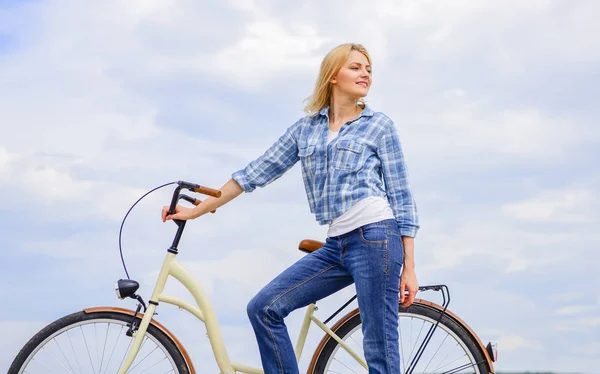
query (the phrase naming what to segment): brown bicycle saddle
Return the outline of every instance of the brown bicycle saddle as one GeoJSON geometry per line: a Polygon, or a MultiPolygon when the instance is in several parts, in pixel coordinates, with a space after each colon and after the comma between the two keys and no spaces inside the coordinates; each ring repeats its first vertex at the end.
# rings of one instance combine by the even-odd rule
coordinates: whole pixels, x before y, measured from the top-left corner
{"type": "Polygon", "coordinates": [[[300,250],[307,253],[311,253],[323,247],[324,243],[324,242],[309,239],[305,239],[300,242],[299,246],[299,250],[300,250]]]}

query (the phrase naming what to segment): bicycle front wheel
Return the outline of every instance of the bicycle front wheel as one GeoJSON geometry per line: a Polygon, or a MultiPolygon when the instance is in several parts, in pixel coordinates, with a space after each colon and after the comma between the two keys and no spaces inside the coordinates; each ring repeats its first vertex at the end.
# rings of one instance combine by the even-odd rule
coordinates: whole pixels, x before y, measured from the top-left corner
{"type": "MultiPolygon", "coordinates": [[[[401,373],[406,374],[438,374],[464,374],[468,373],[477,374],[486,374],[490,373],[478,344],[465,329],[449,317],[437,310],[415,302],[407,308],[399,307],[399,335],[400,365],[401,373]],[[426,339],[429,330],[433,331],[428,341],[426,339]]],[[[325,373],[351,374],[368,372],[334,338],[328,337],[324,344],[320,346],[320,351],[315,353],[314,365],[309,369],[310,373],[318,374],[325,373]]],[[[363,337],[362,332],[360,314],[356,314],[340,325],[334,331],[350,348],[364,359],[364,352],[362,346],[363,337]]]]}
{"type": "MultiPolygon", "coordinates": [[[[112,312],[102,312],[86,313],[81,311],[64,317],[50,324],[32,337],[15,358],[8,372],[9,374],[68,373],[113,374],[117,373],[134,339],[126,335],[133,317],[124,314],[112,312]]],[[[142,342],[141,348],[129,370],[128,373],[183,373],[188,374],[189,370],[180,351],[170,338],[154,326],[149,325],[142,342]]]]}

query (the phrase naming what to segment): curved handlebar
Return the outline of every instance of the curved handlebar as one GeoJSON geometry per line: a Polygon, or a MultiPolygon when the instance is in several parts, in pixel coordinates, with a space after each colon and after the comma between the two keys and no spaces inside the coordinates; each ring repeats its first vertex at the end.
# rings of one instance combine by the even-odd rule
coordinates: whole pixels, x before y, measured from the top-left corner
{"type": "MultiPolygon", "coordinates": [[[[202,201],[198,199],[196,199],[184,194],[180,194],[179,197],[179,199],[183,199],[191,203],[196,206],[200,204],[202,201]]],[[[216,210],[214,210],[210,212],[215,214],[216,210]]]]}
{"type": "MultiPolygon", "coordinates": [[[[200,193],[214,197],[219,198],[221,195],[221,191],[207,187],[192,183],[183,181],[177,181],[178,187],[176,187],[170,205],[169,214],[175,214],[175,207],[179,199],[183,198],[185,200],[190,202],[195,205],[201,204],[201,200],[195,199],[188,196],[180,193],[181,189],[187,189],[194,192],[200,193]]],[[[215,209],[210,213],[215,213],[216,211],[215,209]]]]}

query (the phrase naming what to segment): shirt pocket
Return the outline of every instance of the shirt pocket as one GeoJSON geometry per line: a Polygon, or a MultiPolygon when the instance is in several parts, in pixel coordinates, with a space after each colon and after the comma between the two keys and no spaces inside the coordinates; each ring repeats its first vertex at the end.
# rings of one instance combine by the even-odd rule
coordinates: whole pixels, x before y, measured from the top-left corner
{"type": "Polygon", "coordinates": [[[303,169],[310,175],[314,175],[317,165],[317,159],[315,151],[316,146],[310,145],[303,148],[299,149],[298,155],[300,159],[303,169]]]}
{"type": "Polygon", "coordinates": [[[357,141],[349,139],[339,140],[335,147],[335,153],[333,159],[333,166],[336,170],[353,172],[359,170],[363,165],[363,155],[365,151],[365,146],[357,141]]]}

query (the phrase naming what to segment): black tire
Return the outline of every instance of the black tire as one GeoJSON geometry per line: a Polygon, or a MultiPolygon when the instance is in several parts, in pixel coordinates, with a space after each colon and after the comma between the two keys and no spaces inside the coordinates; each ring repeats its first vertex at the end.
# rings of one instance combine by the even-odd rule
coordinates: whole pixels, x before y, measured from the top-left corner
{"type": "MultiPolygon", "coordinates": [[[[47,339],[55,334],[55,333],[68,327],[83,322],[89,322],[95,320],[110,320],[114,321],[118,324],[126,323],[127,324],[131,323],[132,316],[114,312],[98,312],[88,313],[80,311],[61,318],[49,324],[30,339],[17,355],[8,371],[8,374],[22,374],[23,370],[23,365],[27,362],[30,355],[35,352],[37,347],[44,343],[47,339]]],[[[152,336],[167,352],[171,359],[175,364],[179,374],[190,374],[184,358],[175,344],[170,338],[157,328],[149,324],[146,334],[152,336]]]]}
{"type": "MultiPolygon", "coordinates": [[[[453,332],[466,346],[475,362],[480,363],[476,366],[479,370],[479,374],[490,374],[489,370],[482,352],[480,351],[478,343],[474,339],[464,328],[445,313],[440,321],[440,325],[443,325],[453,332]]],[[[325,373],[326,366],[339,343],[329,336],[327,342],[323,345],[323,349],[317,353],[318,357],[315,364],[314,374],[320,374],[325,373]]],[[[422,304],[415,303],[407,308],[402,307],[399,303],[399,313],[403,313],[423,316],[431,319],[437,321],[441,313],[440,311],[422,304]]],[[[360,313],[358,313],[337,328],[334,332],[343,340],[349,332],[353,331],[361,324],[360,313]]],[[[421,374],[415,372],[413,374],[421,374]]]]}

